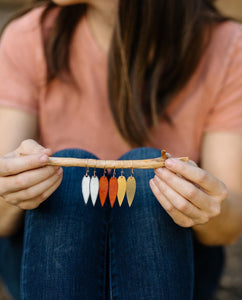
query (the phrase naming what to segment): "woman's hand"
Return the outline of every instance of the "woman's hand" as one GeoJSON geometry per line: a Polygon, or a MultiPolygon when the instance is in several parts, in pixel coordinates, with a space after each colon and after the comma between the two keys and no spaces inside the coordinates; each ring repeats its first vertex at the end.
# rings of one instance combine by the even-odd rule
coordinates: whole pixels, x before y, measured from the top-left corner
{"type": "Polygon", "coordinates": [[[16,206],[23,210],[35,209],[53,193],[57,189],[61,182],[63,172],[62,168],[50,166],[47,166],[48,161],[48,157],[52,154],[50,149],[43,148],[43,147],[33,140],[24,140],[21,144],[15,151],[0,158],[0,200],[5,202],[11,205],[16,206]]]}
{"type": "Polygon", "coordinates": [[[220,214],[222,201],[226,199],[228,192],[224,184],[219,180],[197,166],[194,162],[190,161],[187,163],[174,158],[170,158],[166,160],[164,168],[159,168],[155,170],[155,177],[150,180],[150,185],[153,192],[157,199],[163,207],[172,218],[174,222],[183,227],[191,227],[195,225],[208,223],[207,222],[212,218],[220,214]]]}

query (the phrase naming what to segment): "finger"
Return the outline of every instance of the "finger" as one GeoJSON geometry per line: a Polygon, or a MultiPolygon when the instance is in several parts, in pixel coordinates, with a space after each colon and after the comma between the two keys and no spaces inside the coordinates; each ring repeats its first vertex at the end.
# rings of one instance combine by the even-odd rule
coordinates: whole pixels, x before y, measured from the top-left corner
{"type": "Polygon", "coordinates": [[[175,208],[169,200],[162,194],[161,193],[158,187],[152,178],[150,181],[150,186],[155,196],[161,205],[163,207],[173,220],[174,222],[180,226],[185,227],[190,227],[194,225],[195,225],[194,221],[190,218],[185,215],[175,208]]]}
{"type": "Polygon", "coordinates": [[[208,221],[208,217],[206,213],[195,206],[190,202],[179,194],[163,181],[157,176],[154,177],[154,182],[160,191],[170,202],[175,208],[183,214],[192,219],[197,223],[204,223],[208,221]]]}
{"type": "Polygon", "coordinates": [[[20,145],[16,151],[18,154],[31,155],[29,154],[40,153],[44,153],[50,156],[51,155],[53,154],[51,150],[46,148],[45,148],[34,140],[30,139],[26,140],[24,140],[20,145]]]}
{"type": "Polygon", "coordinates": [[[9,159],[10,158],[1,157],[0,160],[0,176],[6,176],[15,175],[25,171],[42,167],[48,163],[49,161],[49,157],[45,154],[33,154],[35,155],[31,155],[20,157],[16,157],[9,159]]]}
{"type": "Polygon", "coordinates": [[[175,158],[170,158],[165,161],[165,167],[175,173],[176,173],[197,184],[201,187],[207,191],[212,193],[215,194],[221,190],[221,182],[204,170],[193,165],[179,160],[175,158]]]}
{"type": "Polygon", "coordinates": [[[166,152],[167,159],[168,158],[172,158],[172,155],[170,153],[166,152]]]}
{"type": "Polygon", "coordinates": [[[24,190],[41,182],[44,181],[52,176],[60,170],[60,168],[58,167],[46,166],[47,167],[43,167],[28,171],[20,173],[20,174],[9,176],[0,178],[0,185],[2,186],[1,191],[1,195],[3,195],[19,191],[24,190]]]}
{"type": "Polygon", "coordinates": [[[31,200],[27,200],[20,202],[17,206],[22,209],[25,210],[29,210],[36,209],[37,207],[51,196],[59,186],[61,184],[62,178],[59,177],[53,185],[47,190],[43,193],[37,197],[31,200]]]}
{"type": "Polygon", "coordinates": [[[200,209],[207,211],[210,206],[212,205],[213,199],[210,199],[205,193],[192,183],[188,181],[182,177],[176,175],[176,174],[165,168],[160,168],[156,170],[155,169],[155,174],[168,185],[178,193],[187,199],[200,209]]]}
{"type": "Polygon", "coordinates": [[[189,159],[188,163],[196,167],[198,167],[198,166],[194,161],[190,160],[189,159]]]}
{"type": "Polygon", "coordinates": [[[9,203],[9,204],[18,205],[18,203],[23,202],[21,201],[26,201],[40,197],[41,195],[45,195],[45,191],[49,190],[58,180],[62,179],[62,172],[59,172],[49,178],[48,179],[37,184],[24,190],[9,194],[5,196],[4,197],[5,201],[9,203]]]}

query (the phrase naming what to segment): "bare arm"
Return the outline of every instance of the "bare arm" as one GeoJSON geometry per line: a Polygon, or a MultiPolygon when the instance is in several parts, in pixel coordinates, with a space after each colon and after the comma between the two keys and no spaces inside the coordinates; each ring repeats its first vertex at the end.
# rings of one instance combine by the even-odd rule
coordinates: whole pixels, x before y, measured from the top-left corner
{"type": "Polygon", "coordinates": [[[242,232],[242,134],[236,133],[222,133],[207,133],[204,138],[202,153],[202,157],[201,166],[208,172],[222,181],[226,186],[228,190],[228,196],[222,204],[221,209],[221,213],[216,217],[212,219],[207,223],[203,225],[194,226],[194,230],[201,242],[208,244],[227,244],[236,241],[242,232]]]}
{"type": "MultiPolygon", "coordinates": [[[[36,116],[18,110],[0,107],[0,157],[6,154],[15,150],[23,140],[30,138],[35,139],[37,135],[37,121],[36,116]]],[[[4,201],[0,197],[0,235],[7,235],[13,233],[21,225],[24,213],[24,211],[17,207],[9,204],[4,201]]]]}
{"type": "Polygon", "coordinates": [[[62,169],[58,167],[45,166],[49,160],[47,156],[51,155],[51,149],[46,149],[33,140],[37,135],[37,120],[36,116],[16,110],[4,108],[0,108],[0,236],[8,236],[17,232],[23,222],[24,211],[28,209],[33,209],[37,207],[53,193],[59,185],[62,179],[62,169]],[[25,154],[24,156],[19,154],[25,154]]]}
{"type": "Polygon", "coordinates": [[[173,158],[167,159],[165,163],[165,168],[159,168],[155,170],[156,175],[150,182],[151,189],[159,202],[176,223],[183,227],[192,227],[197,237],[201,243],[208,245],[221,245],[230,244],[236,240],[240,235],[242,231],[242,208],[241,204],[242,198],[242,187],[241,189],[242,175],[241,161],[242,157],[242,141],[241,134],[216,132],[218,133],[208,133],[204,136],[202,148],[202,168],[200,168],[193,162],[185,163],[173,158]]]}

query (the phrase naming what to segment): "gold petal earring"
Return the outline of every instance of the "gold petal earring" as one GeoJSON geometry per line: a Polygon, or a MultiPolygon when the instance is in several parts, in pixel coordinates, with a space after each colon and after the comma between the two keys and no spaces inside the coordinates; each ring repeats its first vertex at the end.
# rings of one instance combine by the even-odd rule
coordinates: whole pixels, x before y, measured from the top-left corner
{"type": "Polygon", "coordinates": [[[123,175],[123,168],[121,171],[121,174],[118,178],[118,190],[117,195],[119,206],[121,206],[123,202],[127,186],[127,182],[125,177],[123,175]]]}

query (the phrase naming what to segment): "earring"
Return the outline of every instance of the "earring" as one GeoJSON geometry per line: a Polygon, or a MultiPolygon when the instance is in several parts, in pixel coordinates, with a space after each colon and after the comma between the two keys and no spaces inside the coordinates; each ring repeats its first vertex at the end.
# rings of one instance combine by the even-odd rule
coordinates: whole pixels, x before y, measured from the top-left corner
{"type": "Polygon", "coordinates": [[[94,169],[94,173],[91,179],[90,184],[90,188],[91,199],[92,201],[94,207],[98,196],[99,188],[99,180],[97,175],[96,177],[96,166],[94,169]]]}
{"type": "Polygon", "coordinates": [[[115,178],[116,172],[115,167],[113,171],[113,176],[110,178],[109,183],[109,198],[111,207],[113,207],[117,196],[118,188],[118,182],[116,176],[115,178]]]}
{"type": "Polygon", "coordinates": [[[106,200],[108,192],[108,180],[105,174],[106,172],[105,165],[104,167],[104,171],[103,176],[100,178],[99,183],[99,195],[101,204],[103,207],[106,200]]]}
{"type": "Polygon", "coordinates": [[[131,207],[131,206],[133,202],[136,190],[136,181],[134,177],[133,176],[134,172],[133,171],[133,167],[131,170],[131,176],[129,176],[128,180],[127,178],[127,183],[126,194],[129,207],[131,207]]]}
{"type": "Polygon", "coordinates": [[[121,176],[118,177],[118,190],[117,195],[119,206],[121,206],[123,202],[126,190],[127,184],[126,179],[123,175],[123,168],[121,171],[121,176]]]}
{"type": "Polygon", "coordinates": [[[88,202],[89,197],[90,193],[90,176],[88,175],[89,171],[89,169],[90,168],[86,167],[86,173],[83,178],[82,181],[82,193],[85,204],[89,203],[88,202]]]}

